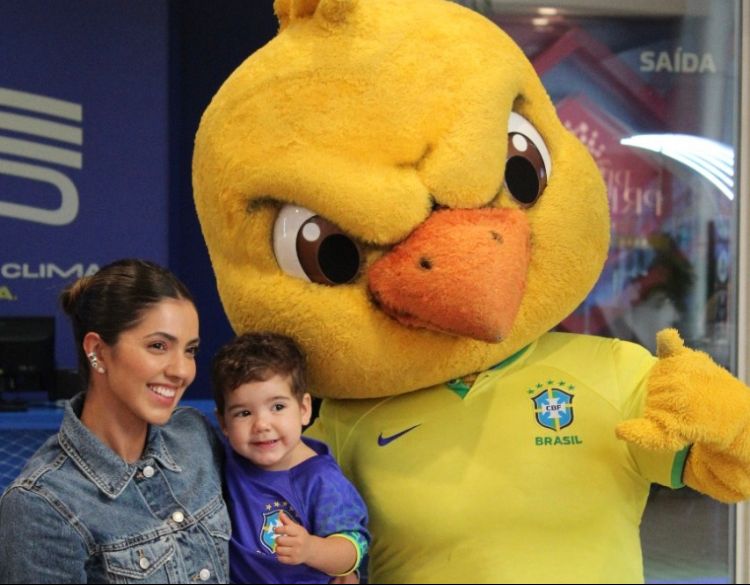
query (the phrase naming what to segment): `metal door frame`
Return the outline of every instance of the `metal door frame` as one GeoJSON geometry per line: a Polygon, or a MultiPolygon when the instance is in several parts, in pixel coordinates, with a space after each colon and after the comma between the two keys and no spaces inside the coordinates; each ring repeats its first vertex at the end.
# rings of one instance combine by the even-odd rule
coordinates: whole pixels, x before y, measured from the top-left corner
{"type": "MultiPolygon", "coordinates": [[[[740,124],[738,141],[739,151],[739,183],[738,268],[738,301],[737,324],[738,374],[747,384],[750,380],[750,304],[750,113],[747,109],[750,98],[750,0],[741,0],[741,16],[740,93],[738,104],[740,124]]],[[[750,505],[746,502],[736,505],[735,564],[735,582],[745,584],[750,583],[750,505]]]]}

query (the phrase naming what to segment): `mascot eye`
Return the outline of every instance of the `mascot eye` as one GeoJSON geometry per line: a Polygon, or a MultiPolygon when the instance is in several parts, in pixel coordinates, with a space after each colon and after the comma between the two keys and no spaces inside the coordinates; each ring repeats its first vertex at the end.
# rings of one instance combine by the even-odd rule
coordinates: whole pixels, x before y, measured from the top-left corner
{"type": "Polygon", "coordinates": [[[511,112],[508,124],[508,150],[505,171],[505,183],[512,197],[525,206],[532,206],[541,195],[545,188],[551,172],[551,159],[547,148],[541,136],[531,123],[517,113],[511,112]]]}
{"type": "Polygon", "coordinates": [[[281,209],[275,223],[273,237],[274,253],[281,269],[291,276],[321,284],[334,285],[345,284],[354,280],[360,271],[362,254],[357,242],[330,221],[303,207],[287,205],[281,209]]]}

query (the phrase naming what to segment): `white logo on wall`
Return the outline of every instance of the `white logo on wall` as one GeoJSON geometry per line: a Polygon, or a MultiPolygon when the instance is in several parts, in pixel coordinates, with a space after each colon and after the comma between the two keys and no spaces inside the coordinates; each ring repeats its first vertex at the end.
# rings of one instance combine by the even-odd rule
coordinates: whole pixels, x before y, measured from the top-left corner
{"type": "Polygon", "coordinates": [[[58,201],[48,207],[41,207],[2,200],[0,191],[0,216],[44,224],[62,226],[70,223],[77,217],[79,206],[78,189],[67,175],[47,165],[50,164],[77,169],[82,169],[82,154],[80,150],[83,140],[82,123],[82,106],[75,103],[0,87],[0,107],[13,109],[24,113],[12,113],[0,109],[0,173],[38,183],[46,183],[56,188],[60,196],[58,201]],[[3,131],[8,131],[29,137],[20,138],[6,135],[3,131]],[[6,158],[2,155],[9,155],[22,161],[6,158]]]}
{"type": "Polygon", "coordinates": [[[674,73],[716,73],[717,69],[711,53],[697,53],[686,51],[681,47],[677,47],[674,52],[664,51],[644,51],[640,53],[640,71],[647,72],[660,72],[662,71],[674,73]]]}
{"type": "Polygon", "coordinates": [[[68,265],[59,265],[51,262],[34,264],[26,263],[9,262],[0,265],[0,276],[8,280],[23,279],[50,279],[59,278],[67,280],[73,278],[77,279],[83,276],[91,276],[99,270],[99,266],[94,263],[85,264],[83,263],[76,263],[68,265]]]}

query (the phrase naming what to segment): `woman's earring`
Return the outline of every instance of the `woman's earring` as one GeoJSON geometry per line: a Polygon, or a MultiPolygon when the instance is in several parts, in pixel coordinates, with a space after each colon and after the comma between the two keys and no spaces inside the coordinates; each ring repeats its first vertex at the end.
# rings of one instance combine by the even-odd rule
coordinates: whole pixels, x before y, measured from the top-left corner
{"type": "Polygon", "coordinates": [[[96,370],[99,373],[104,373],[105,371],[104,367],[99,363],[98,358],[95,352],[92,352],[87,354],[90,364],[92,369],[96,370]]]}

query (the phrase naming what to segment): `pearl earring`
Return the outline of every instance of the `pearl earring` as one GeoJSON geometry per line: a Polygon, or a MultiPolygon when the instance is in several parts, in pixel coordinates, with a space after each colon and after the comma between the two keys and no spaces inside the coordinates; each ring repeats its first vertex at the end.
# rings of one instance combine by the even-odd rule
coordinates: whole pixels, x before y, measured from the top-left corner
{"type": "Polygon", "coordinates": [[[105,371],[104,367],[99,363],[98,358],[95,352],[92,352],[87,354],[92,370],[93,369],[99,373],[104,373],[105,371]]]}

